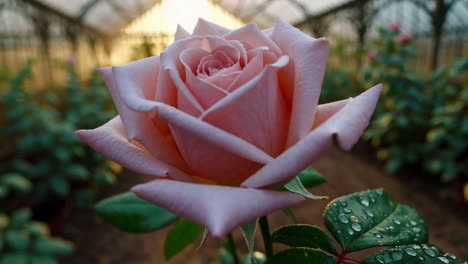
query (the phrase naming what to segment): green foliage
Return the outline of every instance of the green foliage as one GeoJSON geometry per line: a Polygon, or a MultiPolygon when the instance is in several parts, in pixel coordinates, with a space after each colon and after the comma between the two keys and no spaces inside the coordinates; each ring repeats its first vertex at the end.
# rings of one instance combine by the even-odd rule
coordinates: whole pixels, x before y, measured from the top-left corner
{"type": "Polygon", "coordinates": [[[106,199],[99,202],[95,207],[99,215],[108,222],[120,229],[128,232],[139,233],[155,231],[164,227],[176,221],[177,220],[177,216],[155,205],[140,198],[133,193],[127,192],[106,199]]]}
{"type": "Polygon", "coordinates": [[[203,232],[204,228],[197,224],[185,219],[180,219],[172,228],[168,234],[165,241],[164,250],[164,255],[166,260],[168,260],[177,254],[189,245],[203,232]]]}
{"type": "Polygon", "coordinates": [[[27,209],[19,209],[8,215],[4,213],[0,213],[0,263],[57,263],[55,259],[57,257],[68,255],[74,251],[74,247],[72,243],[62,239],[51,237],[48,229],[46,225],[40,222],[31,221],[31,212],[27,209]]]}
{"type": "Polygon", "coordinates": [[[84,205],[89,204],[89,196],[83,196],[83,190],[96,189],[99,185],[114,183],[115,166],[81,142],[73,132],[78,129],[96,127],[102,124],[114,115],[111,99],[103,83],[94,75],[89,88],[80,86],[73,70],[69,68],[69,83],[67,88],[63,90],[50,90],[39,92],[24,86],[24,80],[30,75],[30,63],[12,79],[10,88],[3,93],[0,102],[0,108],[4,109],[5,115],[1,121],[2,127],[0,134],[0,143],[9,147],[4,153],[0,153],[0,160],[4,161],[0,168],[0,173],[11,173],[20,175],[33,184],[34,204],[40,203],[49,199],[75,199],[78,205],[84,205]]]}
{"type": "Polygon", "coordinates": [[[444,254],[440,249],[434,246],[425,244],[419,245],[414,244],[412,245],[398,246],[393,248],[385,249],[381,251],[375,253],[364,260],[363,263],[364,264],[399,263],[429,264],[437,264],[441,263],[452,264],[459,264],[466,263],[459,260],[452,254],[448,253],[444,254]]]}
{"type": "Polygon", "coordinates": [[[412,263],[461,263],[451,254],[444,254],[433,246],[428,246],[428,232],[426,223],[415,210],[407,206],[399,204],[381,189],[376,189],[344,196],[334,200],[327,205],[324,213],[325,225],[340,246],[339,252],[334,245],[332,238],[320,227],[308,225],[291,225],[282,227],[272,232],[273,242],[286,245],[293,248],[282,251],[273,256],[267,263],[361,263],[352,259],[347,254],[351,252],[371,248],[387,246],[387,248],[373,254],[362,263],[391,263],[395,264],[412,263]],[[433,262],[437,260],[443,262],[433,262]]]}
{"type": "Polygon", "coordinates": [[[431,96],[434,102],[430,119],[430,128],[426,135],[425,162],[426,169],[430,172],[441,176],[442,181],[450,181],[461,175],[468,175],[468,141],[467,143],[468,134],[468,59],[464,59],[458,61],[451,65],[440,68],[433,74],[431,81],[433,86],[431,90],[431,96]]]}
{"type": "Polygon", "coordinates": [[[417,164],[424,155],[425,135],[430,128],[427,118],[430,114],[432,103],[431,99],[425,94],[427,86],[423,80],[408,70],[406,62],[417,54],[411,44],[399,44],[395,39],[399,33],[382,28],[379,32],[380,37],[376,44],[378,50],[368,69],[363,72],[364,80],[369,86],[379,82],[384,82],[384,89],[375,112],[375,118],[365,133],[364,138],[371,141],[374,147],[378,149],[378,158],[386,162],[386,167],[390,172],[395,173],[405,164],[417,164]]]}

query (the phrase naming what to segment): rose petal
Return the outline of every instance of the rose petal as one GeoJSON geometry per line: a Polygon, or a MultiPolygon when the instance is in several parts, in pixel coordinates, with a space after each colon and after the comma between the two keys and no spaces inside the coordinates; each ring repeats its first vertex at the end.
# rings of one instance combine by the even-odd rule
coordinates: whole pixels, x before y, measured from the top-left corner
{"type": "Polygon", "coordinates": [[[183,39],[191,37],[191,34],[182,27],[183,26],[177,25],[177,29],[175,35],[175,41],[182,39],[183,39]]]}
{"type": "Polygon", "coordinates": [[[264,67],[264,55],[267,50],[267,47],[260,47],[249,50],[249,55],[253,57],[249,61],[248,63],[233,82],[232,82],[227,91],[232,92],[240,87],[257,76],[263,71],[264,67]]]}
{"type": "Polygon", "coordinates": [[[336,137],[339,146],[347,151],[356,143],[367,126],[371,117],[383,85],[380,84],[368,90],[352,100],[334,115],[316,129],[311,132],[303,139],[278,157],[272,162],[268,164],[261,169],[254,175],[240,185],[250,188],[258,188],[285,183],[294,177],[314,160],[316,159],[323,150],[331,144],[333,137],[336,137]]]}
{"type": "Polygon", "coordinates": [[[181,171],[161,161],[156,159],[147,152],[144,148],[137,144],[131,143],[126,136],[119,116],[116,117],[100,127],[90,130],[82,130],[76,131],[77,136],[95,150],[110,159],[133,171],[147,175],[165,177],[170,177],[178,180],[189,181],[193,181],[192,178],[181,171]]]}
{"type": "Polygon", "coordinates": [[[228,29],[216,24],[212,23],[201,18],[200,17],[195,27],[192,35],[195,36],[206,36],[211,35],[220,36],[232,31],[228,29]]]}
{"type": "Polygon", "coordinates": [[[277,45],[270,39],[263,34],[259,29],[255,23],[250,23],[242,27],[232,31],[224,35],[223,37],[228,40],[239,40],[237,41],[248,43],[254,47],[266,46],[272,52],[278,57],[288,53],[283,53],[277,45]]]}
{"type": "Polygon", "coordinates": [[[157,111],[160,118],[167,121],[169,124],[180,151],[189,165],[195,172],[200,172],[196,176],[208,178],[216,182],[227,184],[240,184],[239,179],[249,176],[258,168],[260,164],[265,164],[271,162],[273,158],[258,148],[242,139],[237,137],[174,108],[163,104],[157,104],[157,111]]]}
{"type": "Polygon", "coordinates": [[[158,159],[185,170],[188,168],[185,162],[177,150],[175,145],[172,145],[166,141],[166,136],[156,128],[147,113],[136,112],[128,108],[126,104],[123,101],[116,87],[112,68],[103,68],[98,71],[104,79],[119,113],[128,138],[130,140],[134,139],[141,143],[150,153],[158,159]]]}
{"type": "Polygon", "coordinates": [[[279,209],[291,206],[306,200],[302,196],[288,192],[283,192],[211,185],[185,183],[169,180],[160,179],[144,184],[133,187],[132,191],[136,193],[141,198],[154,203],[182,217],[189,219],[207,227],[212,236],[221,238],[233,229],[279,209]]]}
{"type": "Polygon", "coordinates": [[[317,128],[319,126],[327,120],[352,100],[351,98],[343,100],[342,100],[325,104],[318,105],[316,115],[314,120],[313,129],[317,128]]]}
{"type": "Polygon", "coordinates": [[[160,58],[156,56],[132,62],[128,64],[121,66],[112,67],[112,71],[115,79],[115,86],[117,89],[123,102],[131,109],[138,112],[148,112],[151,107],[151,103],[155,96],[157,80],[160,70],[160,58]]]}
{"type": "Polygon", "coordinates": [[[295,91],[285,91],[286,94],[292,94],[292,114],[287,143],[288,148],[307,135],[312,127],[314,117],[319,97],[325,70],[329,45],[327,40],[323,39],[315,39],[308,36],[292,26],[280,20],[279,19],[272,33],[272,39],[280,48],[284,53],[289,55],[294,64],[294,86],[290,85],[291,80],[283,78],[282,87],[289,89],[293,88],[295,91]]]}
{"type": "MultiPolygon", "coordinates": [[[[203,108],[187,87],[181,76],[185,76],[184,71],[185,71],[184,66],[180,60],[181,53],[185,50],[192,48],[199,48],[210,52],[217,47],[224,45],[229,45],[229,42],[219,37],[213,36],[208,37],[193,37],[175,42],[166,49],[161,55],[161,64],[163,68],[158,80],[158,87],[164,87],[164,89],[158,89],[156,93],[156,100],[172,106],[178,106],[187,107],[180,109],[194,116],[197,116],[196,112],[204,112],[203,108]],[[183,98],[177,98],[181,93],[183,98]]],[[[154,109],[154,106],[150,109],[154,109]]]]}
{"type": "Polygon", "coordinates": [[[262,73],[237,90],[214,105],[202,114],[201,119],[206,122],[224,130],[249,142],[274,157],[283,151],[286,139],[289,114],[282,94],[277,82],[276,76],[278,69],[287,65],[289,60],[287,56],[283,56],[274,64],[268,65],[262,73]]]}

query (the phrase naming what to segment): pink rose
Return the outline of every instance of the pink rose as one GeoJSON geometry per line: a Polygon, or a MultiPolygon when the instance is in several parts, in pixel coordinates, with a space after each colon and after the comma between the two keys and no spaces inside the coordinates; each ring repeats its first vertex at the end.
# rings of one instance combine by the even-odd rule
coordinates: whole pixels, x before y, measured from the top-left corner
{"type": "Polygon", "coordinates": [[[412,34],[408,33],[404,33],[400,34],[396,39],[396,42],[400,44],[407,44],[411,42],[413,38],[412,34]]]}
{"type": "Polygon", "coordinates": [[[192,35],[179,27],[176,33],[176,41],[159,56],[147,58],[122,66],[100,69],[119,112],[118,116],[95,130],[81,130],[76,132],[82,140],[109,158],[136,172],[158,177],[153,181],[131,188],[137,195],[174,213],[203,225],[215,236],[222,236],[234,228],[278,209],[296,204],[304,200],[302,196],[288,192],[274,191],[271,187],[282,185],[291,180],[321,154],[335,139],[342,148],[350,150],[368,124],[381,90],[381,84],[355,98],[317,106],[329,47],[328,40],[311,38],[290,25],[280,21],[272,28],[262,31],[253,23],[233,31],[200,19],[192,35]]]}
{"type": "Polygon", "coordinates": [[[377,53],[372,51],[368,52],[367,56],[369,60],[370,61],[372,62],[376,60],[377,58],[377,53]]]}
{"type": "Polygon", "coordinates": [[[399,32],[400,28],[400,24],[397,22],[393,23],[392,22],[389,26],[389,30],[392,32],[399,32]]]}

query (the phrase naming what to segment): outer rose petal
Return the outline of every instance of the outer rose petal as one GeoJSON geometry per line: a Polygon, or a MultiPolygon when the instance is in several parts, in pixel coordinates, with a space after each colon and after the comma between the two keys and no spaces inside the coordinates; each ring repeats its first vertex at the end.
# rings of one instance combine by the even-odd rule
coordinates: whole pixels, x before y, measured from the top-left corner
{"type": "Polygon", "coordinates": [[[313,129],[317,128],[319,126],[326,121],[337,112],[340,110],[353,99],[350,98],[338,101],[320,105],[318,105],[316,114],[313,125],[313,129]]]}
{"type": "Polygon", "coordinates": [[[220,36],[225,34],[231,31],[231,30],[205,20],[201,18],[200,17],[193,31],[193,36],[202,36],[215,35],[220,36]]]}
{"type": "Polygon", "coordinates": [[[175,35],[175,41],[182,39],[187,38],[191,36],[191,34],[182,27],[183,26],[177,25],[177,29],[175,35]]]}
{"type": "Polygon", "coordinates": [[[301,202],[306,199],[299,195],[288,192],[280,192],[268,190],[252,189],[212,185],[196,184],[161,179],[133,187],[132,191],[136,193],[139,197],[154,203],[180,216],[187,218],[208,228],[209,232],[216,237],[222,237],[235,228],[241,225],[268,214],[275,210],[287,207],[301,202]]]}
{"type": "Polygon", "coordinates": [[[101,127],[91,130],[80,130],[75,132],[81,139],[95,150],[101,153],[106,157],[116,162],[133,171],[147,175],[164,177],[168,176],[172,178],[191,182],[193,179],[189,176],[165,163],[154,158],[142,147],[137,144],[133,144],[129,142],[126,136],[119,116],[117,116],[101,127]]]}
{"type": "Polygon", "coordinates": [[[175,147],[167,142],[165,137],[154,125],[147,113],[136,112],[128,108],[126,104],[123,101],[116,87],[113,73],[111,68],[103,68],[98,71],[104,79],[119,113],[123,125],[127,133],[127,138],[130,140],[134,139],[143,144],[150,153],[158,159],[173,165],[184,170],[188,167],[180,154],[175,147]]]}
{"type": "Polygon", "coordinates": [[[273,161],[265,166],[240,185],[249,188],[259,188],[284,183],[290,180],[320,155],[331,143],[335,135],[338,143],[343,149],[348,150],[355,144],[368,124],[378,99],[382,86],[380,83],[352,100],[334,115],[295,145],[282,154],[273,161]]]}
{"type": "MultiPolygon", "coordinates": [[[[306,135],[312,127],[314,117],[321,89],[324,73],[325,71],[329,45],[327,40],[323,39],[315,39],[308,36],[292,26],[280,20],[279,19],[272,33],[272,39],[281,49],[283,53],[289,55],[294,64],[294,81],[293,90],[285,91],[286,94],[292,96],[292,111],[291,120],[287,142],[288,147],[292,146],[306,135]]],[[[286,77],[281,79],[283,87],[292,87],[288,82],[292,82],[286,77]]]]}

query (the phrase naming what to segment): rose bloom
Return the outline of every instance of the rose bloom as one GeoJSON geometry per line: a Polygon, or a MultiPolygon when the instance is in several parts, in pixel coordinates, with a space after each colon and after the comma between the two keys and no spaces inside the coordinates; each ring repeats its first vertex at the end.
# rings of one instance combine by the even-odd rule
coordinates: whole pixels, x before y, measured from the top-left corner
{"type": "Polygon", "coordinates": [[[389,26],[389,30],[392,32],[399,32],[400,28],[400,24],[397,22],[393,23],[392,22],[389,26]]]}
{"type": "Polygon", "coordinates": [[[118,116],[97,129],[76,131],[78,136],[97,151],[135,172],[156,177],[153,181],[132,187],[132,191],[142,198],[204,226],[216,237],[221,237],[236,227],[268,214],[275,210],[296,204],[304,200],[303,196],[289,192],[274,191],[274,188],[290,181],[314,160],[336,139],[338,145],[347,150],[355,144],[369,122],[381,89],[381,84],[355,98],[322,105],[318,104],[329,46],[328,40],[311,38],[290,25],[280,21],[272,28],[262,31],[253,23],[233,31],[200,19],[192,34],[179,27],[175,35],[175,41],[158,56],[148,58],[125,65],[100,69],[119,112],[118,116]]]}
{"type": "Polygon", "coordinates": [[[374,61],[377,59],[377,53],[372,51],[371,51],[369,52],[368,52],[367,56],[369,61],[373,62],[374,61]]]}
{"type": "Polygon", "coordinates": [[[413,38],[412,34],[408,33],[404,33],[400,34],[396,39],[396,42],[400,44],[406,44],[410,43],[413,39],[413,38]]]}

